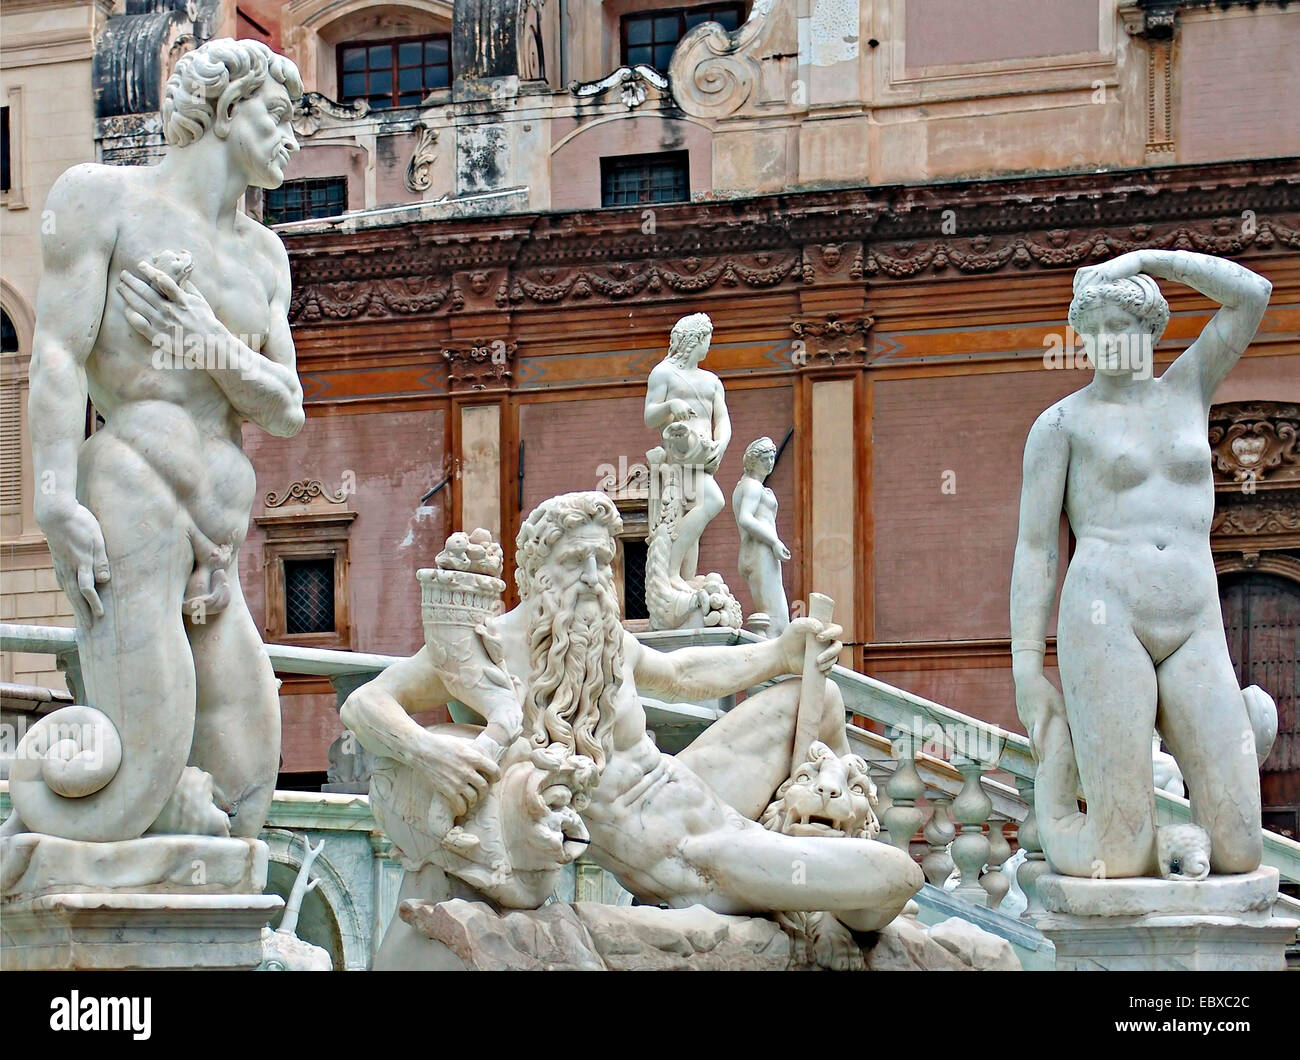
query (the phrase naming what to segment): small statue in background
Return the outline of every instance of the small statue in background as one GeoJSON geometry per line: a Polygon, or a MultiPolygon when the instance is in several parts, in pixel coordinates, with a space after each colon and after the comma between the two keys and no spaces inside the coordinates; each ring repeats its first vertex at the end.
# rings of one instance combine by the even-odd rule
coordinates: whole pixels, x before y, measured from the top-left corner
{"type": "Polygon", "coordinates": [[[699,367],[707,354],[713,329],[708,314],[699,313],[680,318],[672,329],[668,354],[650,373],[643,418],[647,427],[660,431],[663,444],[646,453],[652,474],[646,582],[646,597],[652,629],[673,629],[722,625],[739,627],[741,620],[740,605],[718,573],[696,576],[700,540],[709,522],[725,507],[725,499],[714,478],[731,438],[731,426],[722,383],[716,375],[699,367]]]}
{"type": "Polygon", "coordinates": [[[769,637],[779,636],[789,622],[789,608],[783,584],[781,564],[791,558],[790,550],[779,538],[776,525],[778,503],[774,492],[763,484],[775,465],[777,449],[771,438],[761,437],[747,447],[744,457],[744,474],[735,487],[732,499],[733,510],[740,534],[738,569],[748,583],[755,612],[767,616],[766,632],[769,637]]]}

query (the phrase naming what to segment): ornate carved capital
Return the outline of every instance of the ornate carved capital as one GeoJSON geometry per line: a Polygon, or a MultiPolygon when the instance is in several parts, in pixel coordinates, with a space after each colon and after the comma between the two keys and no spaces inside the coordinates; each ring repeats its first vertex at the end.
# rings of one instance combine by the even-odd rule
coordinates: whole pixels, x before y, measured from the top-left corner
{"type": "Polygon", "coordinates": [[[865,361],[869,346],[868,333],[874,321],[872,315],[861,313],[829,313],[825,315],[795,318],[790,325],[798,340],[804,344],[802,349],[797,348],[791,360],[799,367],[813,367],[828,362],[832,365],[849,360],[865,361]]]}
{"type": "Polygon", "coordinates": [[[450,387],[453,393],[483,390],[507,386],[513,377],[514,361],[518,342],[497,339],[479,341],[465,345],[443,348],[442,355],[448,366],[450,387]]]}

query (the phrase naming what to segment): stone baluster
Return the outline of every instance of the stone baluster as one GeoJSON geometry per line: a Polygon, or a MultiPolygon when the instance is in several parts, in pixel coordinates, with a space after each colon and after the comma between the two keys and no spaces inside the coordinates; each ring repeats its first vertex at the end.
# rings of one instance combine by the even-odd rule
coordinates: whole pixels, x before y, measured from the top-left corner
{"type": "Polygon", "coordinates": [[[1050,870],[1037,835],[1034,805],[1034,781],[1030,778],[1015,777],[1015,784],[1022,799],[1028,806],[1029,812],[1019,826],[1017,836],[1018,845],[1026,851],[1026,857],[1017,873],[1017,881],[1027,900],[1027,908],[1020,916],[1033,920],[1046,913],[1037,893],[1037,879],[1050,870]]]}
{"type": "Polygon", "coordinates": [[[928,881],[936,887],[942,887],[954,868],[954,864],[948,848],[957,833],[950,812],[952,797],[940,792],[927,797],[932,807],[932,812],[923,834],[930,850],[922,859],[922,867],[928,881]]]}
{"type": "Polygon", "coordinates": [[[992,805],[980,782],[984,766],[980,760],[961,755],[953,756],[952,764],[964,777],[964,786],[952,804],[953,817],[961,826],[961,831],[952,844],[952,858],[961,875],[960,883],[954,893],[975,905],[986,906],[988,895],[980,883],[980,874],[988,859],[990,841],[983,834],[982,826],[991,813],[992,805]]]}
{"type": "Polygon", "coordinates": [[[882,824],[889,834],[889,842],[909,856],[911,840],[924,819],[924,811],[916,806],[916,801],[925,795],[925,786],[915,767],[916,739],[912,734],[901,729],[893,729],[890,740],[899,763],[885,787],[892,803],[882,817],[882,824]]]}
{"type": "Polygon", "coordinates": [[[988,895],[988,907],[993,910],[998,908],[1010,889],[1011,884],[1001,867],[1012,854],[1010,845],[1003,832],[1007,822],[1001,819],[990,818],[988,824],[988,872],[979,880],[988,895]]]}

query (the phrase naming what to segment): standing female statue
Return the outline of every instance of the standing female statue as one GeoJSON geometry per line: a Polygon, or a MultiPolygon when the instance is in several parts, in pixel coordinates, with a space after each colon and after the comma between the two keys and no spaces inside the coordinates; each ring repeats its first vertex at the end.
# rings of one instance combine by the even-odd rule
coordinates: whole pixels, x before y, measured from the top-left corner
{"type": "Polygon", "coordinates": [[[1091,383],[1055,404],[1036,420],[1026,442],[1019,530],[1011,586],[1012,651],[1017,707],[1039,762],[1035,794],[1038,826],[1047,858],[1056,871],[1073,876],[1133,877],[1158,872],[1151,750],[1152,727],[1158,727],[1185,774],[1195,821],[1207,832],[1213,872],[1242,873],[1257,869],[1261,859],[1260,790],[1252,722],[1228,653],[1209,538],[1214,492],[1207,433],[1211,398],[1252,339],[1269,301],[1270,282],[1231,261],[1189,252],[1142,250],[1077,271],[1069,320],[1089,349],[1096,370],[1091,383]],[[1168,321],[1168,307],[1153,276],[1185,283],[1222,306],[1198,338],[1158,379],[1152,372],[1151,351],[1168,321]],[[1058,603],[1058,651],[1063,697],[1042,673],[1045,641],[1056,581],[1059,518],[1063,507],[1077,541],[1058,603]],[[1075,796],[1080,780],[1088,811],[1080,813],[1075,796]]]}
{"type": "Polygon", "coordinates": [[[791,558],[790,550],[779,538],[776,527],[777,500],[773,491],[763,484],[775,465],[777,449],[771,438],[763,437],[751,442],[744,454],[744,474],[735,487],[732,502],[741,542],[737,570],[748,582],[755,611],[769,616],[767,632],[770,637],[779,636],[789,622],[788,603],[783,585],[781,564],[791,558]]]}

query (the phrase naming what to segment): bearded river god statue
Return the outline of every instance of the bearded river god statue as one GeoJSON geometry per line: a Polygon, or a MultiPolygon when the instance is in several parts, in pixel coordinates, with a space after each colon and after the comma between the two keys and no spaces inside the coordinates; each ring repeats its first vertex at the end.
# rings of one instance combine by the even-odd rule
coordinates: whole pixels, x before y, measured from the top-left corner
{"type": "Polygon", "coordinates": [[[1087,345],[1096,370],[1092,381],[1039,416],[1025,447],[1023,492],[1011,592],[1012,653],[1017,705],[1039,761],[1035,794],[1038,833],[1050,865],[1064,877],[1164,877],[1206,888],[1207,875],[1253,873],[1261,862],[1259,765],[1276,730],[1276,708],[1259,688],[1239,688],[1225,638],[1209,532],[1215,501],[1206,423],[1212,396],[1252,340],[1269,300],[1270,283],[1231,261],[1183,251],[1143,250],[1077,272],[1069,319],[1087,345]],[[1185,283],[1221,306],[1197,340],[1156,378],[1151,353],[1168,319],[1168,307],[1153,276],[1185,283]],[[1156,827],[1151,740],[1157,726],[1186,779],[1195,825],[1156,827]],[[1042,674],[1045,637],[1056,584],[1058,525],[1063,508],[1078,542],[1059,597],[1058,653],[1063,695],[1042,674]],[[1088,807],[1081,813],[1075,796],[1081,791],[1088,807]]]}
{"type": "MultiPolygon", "coordinates": [[[[267,853],[256,838],[268,814],[279,764],[280,722],[277,682],[240,588],[237,563],[255,494],[255,475],[240,443],[245,420],[279,437],[295,435],[305,420],[288,318],[290,279],[287,252],[274,233],[238,210],[247,187],[278,188],[297,145],[290,120],[303,87],[295,65],[259,42],[218,39],[180,57],[165,87],[160,119],[169,148],[157,167],[77,165],[55,181],[46,205],[30,392],[36,516],[48,540],[55,573],[75,611],[81,680],[72,689],[83,703],[49,714],[27,732],[9,775],[13,812],[4,824],[3,894],[7,900],[63,882],[64,889],[261,894],[267,853]],[[87,395],[105,422],[89,439],[84,438],[87,395]],[[189,865],[196,857],[206,866],[198,881],[189,865]]],[[[6,906],[7,952],[22,918],[6,906]]]]}
{"type": "MultiPolygon", "coordinates": [[[[516,542],[520,605],[504,615],[493,597],[501,555],[484,532],[453,535],[434,570],[420,572],[425,592],[426,646],[354,692],[342,707],[342,720],[378,759],[371,804],[407,868],[400,906],[375,967],[430,967],[430,940],[474,900],[502,910],[537,908],[550,895],[562,867],[585,851],[645,904],[680,910],[701,905],[695,916],[787,914],[825,965],[852,967],[852,931],[873,932],[892,922],[925,881],[916,863],[875,836],[874,790],[862,761],[848,752],[842,697],[830,681],[810,707],[799,680],[777,679],[804,672],[806,647],[814,677],[827,675],[839,651],[838,628],[807,617],[793,620],[781,636],[764,642],[660,652],[639,643],[622,625],[612,571],[620,515],[605,495],[588,491],[551,498],[528,515],[516,542]],[[647,728],[641,693],[676,701],[726,696],[774,680],[719,720],[676,757],[659,752],[647,728]],[[411,716],[455,700],[487,724],[421,726],[411,716]],[[804,764],[790,771],[798,723],[812,708],[813,743],[796,755],[804,764]]],[[[551,904],[535,916],[561,916],[551,904]]]]}

